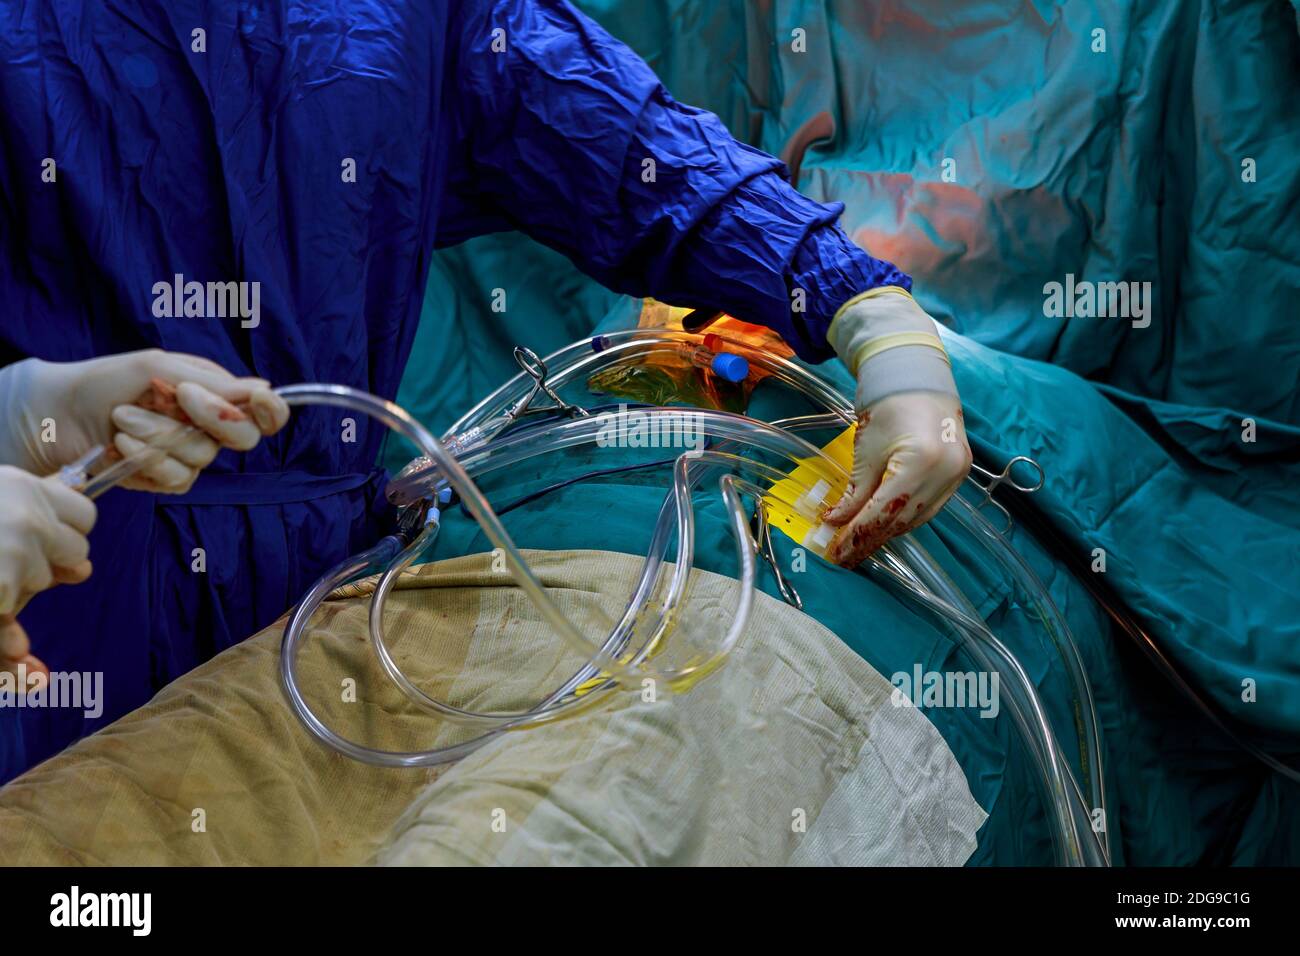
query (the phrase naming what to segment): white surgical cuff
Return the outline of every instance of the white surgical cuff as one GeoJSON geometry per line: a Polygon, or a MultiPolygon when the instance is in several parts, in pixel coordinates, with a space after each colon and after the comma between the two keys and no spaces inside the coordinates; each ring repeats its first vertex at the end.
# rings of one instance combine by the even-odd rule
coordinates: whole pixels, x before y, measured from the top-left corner
{"type": "Polygon", "coordinates": [[[948,360],[934,322],[905,290],[893,286],[871,290],[849,300],[836,314],[827,335],[829,342],[857,379],[856,408],[863,409],[892,394],[909,391],[932,391],[958,397],[948,360]]]}

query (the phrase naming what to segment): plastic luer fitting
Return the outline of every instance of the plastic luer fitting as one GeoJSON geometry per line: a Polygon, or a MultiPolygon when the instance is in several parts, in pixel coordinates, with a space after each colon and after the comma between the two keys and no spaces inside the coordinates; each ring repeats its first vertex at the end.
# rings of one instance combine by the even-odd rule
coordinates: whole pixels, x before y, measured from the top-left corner
{"type": "Polygon", "coordinates": [[[720,377],[727,381],[736,383],[744,381],[749,376],[749,363],[744,357],[730,353],[720,352],[715,355],[710,363],[712,371],[720,377]]]}

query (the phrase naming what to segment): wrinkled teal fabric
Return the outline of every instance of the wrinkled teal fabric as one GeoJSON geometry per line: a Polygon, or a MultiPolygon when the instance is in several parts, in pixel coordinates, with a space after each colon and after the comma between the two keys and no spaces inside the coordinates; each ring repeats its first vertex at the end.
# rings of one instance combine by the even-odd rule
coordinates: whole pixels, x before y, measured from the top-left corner
{"type": "Polygon", "coordinates": [[[835,120],[835,138],[809,151],[798,186],[812,197],[846,202],[845,229],[861,244],[916,277],[918,298],[934,315],[988,345],[1059,364],[1142,395],[1195,406],[1225,407],[1292,424],[1300,423],[1300,310],[1300,232],[1294,228],[1300,184],[1300,110],[1300,45],[1294,8],[1285,2],[1236,3],[1225,0],[1050,2],[909,3],[810,0],[775,4],[767,16],[775,42],[771,100],[760,146],[778,151],[807,119],[825,110],[835,120]],[[1093,281],[1151,282],[1156,306],[1148,328],[1136,328],[1122,319],[1066,319],[1045,317],[1043,287],[1069,275],[1093,281]],[[808,53],[791,51],[791,30],[807,30],[808,53]],[[1097,29],[1104,30],[1105,52],[1092,52],[1097,29]],[[1254,160],[1254,182],[1244,182],[1246,161],[1254,160]],[[945,159],[953,159],[951,182],[943,178],[945,159]]]}
{"type": "MultiPolygon", "coordinates": [[[[860,243],[914,275],[918,300],[960,335],[947,336],[974,446],[990,463],[1029,453],[1043,463],[1049,481],[1034,499],[1075,553],[1105,552],[1107,581],[1190,681],[1248,734],[1300,765],[1300,505],[1300,323],[1300,238],[1292,226],[1299,198],[1300,9],[1293,3],[940,3],[774,2],[650,5],[607,0],[579,4],[648,59],[678,99],[715,110],[746,141],[780,153],[824,111],[836,131],[802,157],[799,187],[814,198],[846,202],[845,226],[860,243]],[[1054,319],[1044,315],[1044,284],[1075,279],[1151,281],[1156,303],[1148,328],[1120,319],[1054,319]],[[792,30],[803,29],[807,52],[791,50],[792,30]],[[1242,160],[1255,160],[1255,182],[1242,181],[1242,160]],[[1106,52],[1093,52],[1094,29],[1105,29],[1106,52]]],[[[1240,752],[1171,690],[1047,546],[1018,528],[1012,538],[1068,619],[1087,666],[1102,723],[1109,826],[1116,863],[1300,863],[1300,790],[1240,752]]],[[[509,346],[523,343],[543,354],[595,329],[628,326],[639,305],[598,288],[560,257],[516,235],[494,235],[437,254],[415,349],[398,400],[438,430],[516,371],[509,346]],[[493,311],[494,289],[506,290],[506,311],[493,311]]],[[[973,864],[1050,862],[1051,847],[1032,768],[1005,714],[990,722],[965,711],[929,710],[989,814],[973,864]]],[[[875,583],[811,560],[795,580],[808,610],[882,672],[972,666],[942,629],[875,583]]],[[[668,477],[663,471],[572,487],[508,515],[507,525],[523,547],[605,547],[642,553],[668,477]]],[[[917,533],[1037,681],[1061,744],[1078,764],[1073,709],[1060,660],[1001,571],[943,520],[917,533]]],[[[728,574],[735,559],[718,503],[701,497],[697,563],[728,574]]],[[[486,547],[473,525],[452,512],[439,555],[486,547]]],[[[541,466],[492,484],[494,502],[547,482],[541,466]]],[[[617,464],[617,453],[590,454],[591,468],[617,464]]],[[[404,463],[404,449],[388,448],[387,462],[404,463]]]]}

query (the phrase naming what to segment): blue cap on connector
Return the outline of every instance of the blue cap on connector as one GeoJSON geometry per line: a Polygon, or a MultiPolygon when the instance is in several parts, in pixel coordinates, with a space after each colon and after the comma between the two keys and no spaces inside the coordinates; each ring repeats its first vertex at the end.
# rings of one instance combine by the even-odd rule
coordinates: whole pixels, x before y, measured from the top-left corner
{"type": "Polygon", "coordinates": [[[744,381],[749,376],[749,363],[744,357],[729,353],[716,353],[711,362],[711,368],[715,374],[727,381],[734,382],[744,381]]]}

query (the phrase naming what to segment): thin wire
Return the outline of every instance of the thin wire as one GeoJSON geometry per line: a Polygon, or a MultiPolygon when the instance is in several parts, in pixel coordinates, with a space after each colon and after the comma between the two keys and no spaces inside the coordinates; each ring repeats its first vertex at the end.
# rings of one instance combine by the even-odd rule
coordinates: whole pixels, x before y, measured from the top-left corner
{"type": "MultiPolygon", "coordinates": [[[[677,459],[673,458],[602,469],[586,473],[563,480],[534,491],[503,506],[495,508],[498,517],[518,508],[538,500],[547,495],[573,485],[590,480],[629,472],[673,465],[677,459]]],[[[460,509],[463,516],[471,517],[464,504],[460,502],[460,509]]]]}
{"type": "Polygon", "coordinates": [[[1220,714],[1216,706],[1202,696],[1158,646],[1156,641],[1132,615],[1123,599],[1097,575],[1086,571],[1087,563],[1076,550],[1068,546],[1063,537],[1029,500],[1020,499],[1014,506],[1018,516],[1035,536],[1044,541],[1067,566],[1074,577],[1102,607],[1107,614],[1138,646],[1161,674],[1208,720],[1240,748],[1266,766],[1292,781],[1300,782],[1300,771],[1236,732],[1230,724],[1230,717],[1220,714]]]}

